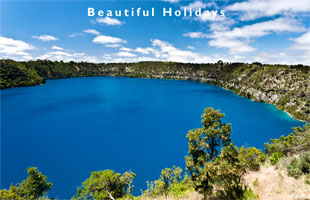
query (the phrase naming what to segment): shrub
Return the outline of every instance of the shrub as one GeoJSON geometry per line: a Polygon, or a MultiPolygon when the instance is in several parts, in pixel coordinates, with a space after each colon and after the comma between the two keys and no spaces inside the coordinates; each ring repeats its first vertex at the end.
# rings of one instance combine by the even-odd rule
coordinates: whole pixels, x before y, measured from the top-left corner
{"type": "Polygon", "coordinates": [[[300,158],[298,165],[299,169],[305,174],[310,174],[310,152],[307,152],[303,154],[300,158]]]}
{"type": "Polygon", "coordinates": [[[185,190],[186,185],[188,185],[189,179],[186,173],[184,176],[184,179],[182,180],[183,176],[182,175],[182,171],[183,171],[180,167],[176,167],[174,166],[171,168],[166,168],[161,171],[161,174],[159,179],[151,182],[147,181],[147,189],[144,191],[142,196],[147,197],[154,197],[162,195],[166,196],[172,192],[172,195],[176,195],[177,196],[181,195],[182,191],[185,190]]]}
{"type": "Polygon", "coordinates": [[[307,151],[310,147],[310,124],[308,124],[303,127],[297,127],[293,128],[293,132],[291,133],[287,136],[283,136],[283,135],[278,139],[272,139],[271,138],[270,143],[271,144],[267,143],[264,144],[265,148],[265,154],[269,156],[273,154],[273,153],[280,152],[285,155],[288,155],[307,151]]]}
{"type": "Polygon", "coordinates": [[[253,181],[252,185],[253,183],[253,186],[258,187],[259,185],[259,180],[257,178],[253,181]]]}
{"type": "Polygon", "coordinates": [[[270,162],[272,165],[276,165],[283,156],[284,155],[280,152],[275,152],[270,156],[269,160],[270,158],[270,162]]]}
{"type": "Polygon", "coordinates": [[[169,191],[169,195],[170,195],[176,199],[179,199],[184,197],[189,191],[189,185],[184,182],[179,182],[181,183],[175,183],[171,185],[169,191]]]}
{"type": "Polygon", "coordinates": [[[254,193],[251,189],[245,189],[244,191],[242,200],[258,200],[259,198],[259,196],[254,193]]]}
{"type": "Polygon", "coordinates": [[[288,171],[288,175],[293,177],[296,179],[297,179],[304,174],[307,175],[309,175],[310,173],[310,152],[305,152],[299,159],[295,158],[294,157],[288,166],[287,169],[288,171]]]}
{"type": "Polygon", "coordinates": [[[78,188],[77,195],[73,198],[80,199],[97,199],[95,200],[112,199],[121,198],[125,196],[129,196],[133,188],[132,183],[136,175],[132,172],[126,172],[122,175],[111,170],[106,170],[104,171],[96,171],[92,172],[90,178],[83,182],[81,187],[78,188]]]}
{"type": "Polygon", "coordinates": [[[259,170],[261,164],[265,162],[266,157],[262,152],[261,150],[254,148],[256,147],[251,147],[247,148],[247,149],[242,146],[239,151],[239,159],[247,169],[254,170],[256,171],[259,170]]]}
{"type": "Polygon", "coordinates": [[[299,167],[299,163],[297,158],[293,158],[290,164],[289,164],[287,168],[288,174],[288,176],[295,177],[293,178],[298,179],[302,174],[302,172],[299,167]]]}

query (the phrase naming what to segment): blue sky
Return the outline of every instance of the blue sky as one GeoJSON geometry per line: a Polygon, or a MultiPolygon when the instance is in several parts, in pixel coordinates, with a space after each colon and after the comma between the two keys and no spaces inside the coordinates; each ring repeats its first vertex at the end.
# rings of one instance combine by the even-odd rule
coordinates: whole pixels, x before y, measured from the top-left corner
{"type": "Polygon", "coordinates": [[[10,58],[16,60],[28,60],[47,59],[51,60],[101,62],[127,62],[150,61],[155,60],[200,63],[216,62],[222,60],[229,62],[254,62],[288,64],[310,64],[310,34],[309,30],[310,12],[310,3],[305,0],[249,0],[243,1],[215,0],[201,1],[203,0],[187,1],[178,0],[146,1],[115,0],[105,1],[76,1],[72,0],[64,1],[57,0],[51,1],[1,0],[0,25],[0,58],[10,58]],[[138,7],[142,10],[155,10],[155,16],[144,17],[136,15],[138,7]],[[185,17],[183,12],[185,8],[194,12],[200,7],[204,16],[187,16],[185,17]],[[181,16],[163,16],[163,8],[181,11],[181,16]],[[88,8],[92,8],[96,11],[103,10],[104,16],[88,16],[88,8]],[[122,10],[122,16],[107,16],[106,10],[122,10]],[[133,7],[136,16],[124,16],[125,9],[132,10],[133,7]],[[215,18],[204,13],[206,10],[210,12],[218,12],[215,18]],[[226,14],[224,16],[220,15],[221,10],[226,14]]]}

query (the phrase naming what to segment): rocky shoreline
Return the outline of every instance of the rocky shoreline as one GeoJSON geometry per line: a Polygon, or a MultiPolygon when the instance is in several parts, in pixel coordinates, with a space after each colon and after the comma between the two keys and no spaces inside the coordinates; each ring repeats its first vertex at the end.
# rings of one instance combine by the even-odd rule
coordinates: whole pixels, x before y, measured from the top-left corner
{"type": "Polygon", "coordinates": [[[15,87],[43,84],[48,79],[93,76],[114,76],[144,78],[190,80],[216,85],[234,92],[238,95],[248,98],[258,102],[263,102],[275,105],[278,109],[286,111],[289,115],[298,120],[310,122],[310,67],[301,65],[287,66],[289,65],[263,65],[259,63],[248,64],[242,63],[226,63],[220,62],[213,64],[197,64],[166,62],[115,63],[103,64],[68,62],[70,63],[46,61],[48,60],[38,61],[18,62],[10,60],[0,60],[1,89],[15,87]]]}

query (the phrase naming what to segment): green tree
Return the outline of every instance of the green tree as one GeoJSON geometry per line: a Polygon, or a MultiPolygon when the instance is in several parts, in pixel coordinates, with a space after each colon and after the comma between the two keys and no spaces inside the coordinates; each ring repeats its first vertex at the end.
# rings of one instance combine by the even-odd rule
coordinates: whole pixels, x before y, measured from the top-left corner
{"type": "Polygon", "coordinates": [[[26,180],[22,181],[20,184],[12,185],[9,190],[1,190],[0,193],[0,199],[37,199],[43,196],[47,193],[47,191],[51,189],[53,184],[51,182],[47,182],[47,177],[44,175],[34,167],[31,167],[27,169],[28,176],[26,180]]]}
{"type": "Polygon", "coordinates": [[[174,166],[171,168],[166,168],[161,171],[161,173],[160,178],[154,181],[149,182],[148,180],[147,184],[147,188],[149,188],[144,192],[143,196],[151,197],[155,197],[161,195],[166,195],[170,192],[171,186],[175,186],[183,181],[182,172],[183,170],[179,167],[174,166]]]}
{"type": "Polygon", "coordinates": [[[287,136],[283,136],[283,135],[278,139],[272,139],[271,138],[270,143],[271,144],[267,143],[264,144],[265,148],[265,153],[269,156],[277,152],[279,152],[285,155],[285,156],[298,153],[302,153],[310,149],[310,124],[307,124],[303,127],[297,127],[293,128],[293,132],[291,133],[287,136]]]}
{"type": "Polygon", "coordinates": [[[188,138],[189,152],[188,150],[189,155],[185,157],[186,161],[186,168],[189,172],[193,181],[195,184],[195,189],[206,197],[208,193],[212,193],[213,188],[212,183],[215,180],[212,178],[213,174],[212,169],[214,170],[215,160],[218,155],[219,149],[223,147],[228,146],[231,142],[230,136],[231,134],[231,128],[230,124],[222,124],[221,119],[225,115],[218,110],[216,111],[212,108],[206,108],[202,117],[202,128],[190,130],[186,137],[188,138]]]}
{"type": "Polygon", "coordinates": [[[231,144],[225,147],[224,147],[220,154],[217,158],[212,166],[215,166],[209,170],[209,174],[211,178],[212,182],[215,186],[216,190],[216,198],[223,199],[242,199],[244,194],[244,190],[242,182],[242,176],[245,172],[245,166],[239,159],[239,150],[235,145],[231,144]]]}
{"type": "Polygon", "coordinates": [[[47,182],[47,177],[44,175],[34,167],[31,167],[27,169],[28,176],[26,180],[22,181],[19,186],[16,190],[17,194],[23,198],[24,199],[36,199],[46,194],[48,190],[50,190],[51,189],[53,184],[51,182],[47,182]]]}
{"type": "Polygon", "coordinates": [[[239,159],[247,169],[258,171],[260,167],[260,164],[264,163],[266,157],[262,152],[262,151],[254,147],[245,148],[243,145],[239,150],[239,159]]]}
{"type": "Polygon", "coordinates": [[[104,171],[96,171],[92,172],[90,177],[82,183],[82,187],[79,187],[77,192],[76,199],[91,199],[102,200],[109,199],[113,200],[119,198],[129,195],[133,188],[133,185],[131,185],[136,175],[132,172],[126,172],[122,175],[119,173],[115,173],[111,170],[106,170],[104,171]]]}

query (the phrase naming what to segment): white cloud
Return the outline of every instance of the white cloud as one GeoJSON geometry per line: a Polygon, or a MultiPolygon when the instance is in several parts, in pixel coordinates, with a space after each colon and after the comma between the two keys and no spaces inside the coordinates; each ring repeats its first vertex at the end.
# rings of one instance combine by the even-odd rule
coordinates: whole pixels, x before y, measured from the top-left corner
{"type": "Polygon", "coordinates": [[[231,30],[225,31],[213,31],[211,35],[201,34],[205,37],[213,39],[209,43],[209,45],[219,48],[228,48],[231,53],[244,53],[253,51],[256,49],[247,44],[252,40],[250,39],[260,37],[274,33],[289,32],[300,32],[306,29],[297,21],[293,19],[281,18],[277,19],[244,26],[240,28],[237,27],[231,30]]]}
{"type": "Polygon", "coordinates": [[[119,44],[106,44],[105,47],[114,48],[118,48],[122,46],[119,44]]]}
{"type": "Polygon", "coordinates": [[[72,33],[74,34],[70,34],[69,37],[83,36],[85,34],[81,33],[72,33]]]}
{"type": "Polygon", "coordinates": [[[181,0],[161,0],[165,2],[176,3],[180,1],[181,0]]]}
{"type": "Polygon", "coordinates": [[[27,52],[26,51],[34,49],[34,46],[31,45],[23,41],[19,40],[14,40],[14,39],[1,36],[0,37],[0,53],[1,57],[6,58],[13,58],[13,57],[18,60],[27,60],[32,58],[30,54],[27,52]]]}
{"type": "Polygon", "coordinates": [[[293,13],[302,12],[309,13],[310,9],[310,4],[308,0],[250,0],[248,1],[242,2],[238,2],[226,7],[226,10],[231,11],[239,11],[243,13],[241,16],[241,20],[250,20],[255,19],[261,17],[270,16],[274,16],[278,14],[282,14],[293,13]]]}
{"type": "Polygon", "coordinates": [[[193,38],[203,38],[207,35],[202,33],[203,32],[187,32],[189,33],[184,33],[183,36],[193,38]]]}
{"type": "Polygon", "coordinates": [[[278,51],[274,51],[272,52],[264,52],[256,55],[250,60],[253,62],[257,61],[262,63],[275,64],[304,64],[309,65],[310,61],[310,53],[305,51],[304,53],[301,53],[297,51],[284,51],[276,52],[278,51]]]}
{"type": "Polygon", "coordinates": [[[54,60],[60,61],[62,61],[61,60],[66,62],[73,61],[79,62],[83,61],[92,62],[99,62],[98,58],[94,56],[89,56],[84,53],[70,53],[62,51],[50,51],[52,52],[48,52],[45,54],[38,56],[37,59],[46,59],[56,61],[54,60]]]}
{"type": "Polygon", "coordinates": [[[297,38],[291,38],[290,40],[294,41],[294,43],[291,47],[292,49],[303,50],[307,51],[310,55],[310,32],[308,32],[304,34],[297,38]]]}
{"type": "Polygon", "coordinates": [[[115,18],[105,17],[103,18],[97,18],[96,20],[97,22],[102,24],[103,23],[107,25],[121,25],[124,23],[119,20],[115,18]]]}
{"type": "Polygon", "coordinates": [[[150,54],[148,53],[153,52],[153,49],[148,47],[149,48],[143,48],[139,47],[135,49],[135,53],[136,52],[143,54],[150,54]]]}
{"type": "Polygon", "coordinates": [[[92,29],[87,29],[83,31],[83,32],[91,34],[97,35],[101,34],[96,30],[92,29]]]}
{"type": "Polygon", "coordinates": [[[53,41],[60,40],[58,38],[50,35],[47,35],[43,34],[45,35],[35,36],[33,36],[31,37],[39,40],[44,41],[46,42],[47,41],[53,41]]]}
{"type": "Polygon", "coordinates": [[[57,46],[52,46],[51,49],[56,50],[64,50],[64,48],[57,46]]]}
{"type": "Polygon", "coordinates": [[[202,63],[206,63],[212,61],[210,57],[206,56],[186,50],[181,50],[175,47],[171,44],[165,41],[159,40],[160,39],[155,39],[150,41],[152,41],[153,48],[154,47],[160,48],[158,49],[154,49],[154,53],[156,58],[162,60],[180,62],[202,63]]]}
{"type": "Polygon", "coordinates": [[[236,38],[234,37],[242,38],[261,37],[272,33],[273,32],[277,33],[284,32],[301,32],[305,30],[305,28],[297,21],[293,19],[283,18],[278,18],[278,19],[262,22],[250,25],[247,25],[240,28],[237,28],[237,27],[230,31],[217,32],[217,31],[214,32],[213,37],[215,37],[236,38]]]}
{"type": "Polygon", "coordinates": [[[132,51],[132,49],[125,47],[121,47],[120,50],[123,51],[132,51]]]}
{"type": "Polygon", "coordinates": [[[97,36],[93,39],[94,44],[95,43],[104,44],[109,44],[122,43],[126,43],[128,42],[120,38],[110,36],[100,35],[99,35],[97,36]]]}
{"type": "Polygon", "coordinates": [[[134,57],[138,56],[134,54],[129,52],[123,51],[125,52],[119,52],[115,54],[116,56],[123,57],[134,57]]]}
{"type": "Polygon", "coordinates": [[[196,48],[192,46],[187,46],[187,48],[192,50],[196,48]]]}
{"type": "Polygon", "coordinates": [[[230,52],[230,53],[234,54],[239,53],[245,53],[250,52],[256,50],[256,49],[250,46],[244,42],[236,39],[230,38],[216,38],[218,39],[211,40],[209,43],[210,46],[213,46],[219,48],[228,48],[230,52]]]}
{"type": "Polygon", "coordinates": [[[199,1],[195,1],[186,6],[181,6],[182,9],[186,9],[188,10],[192,9],[194,11],[199,8],[205,8],[209,5],[206,3],[201,2],[203,1],[197,0],[199,1]]]}

